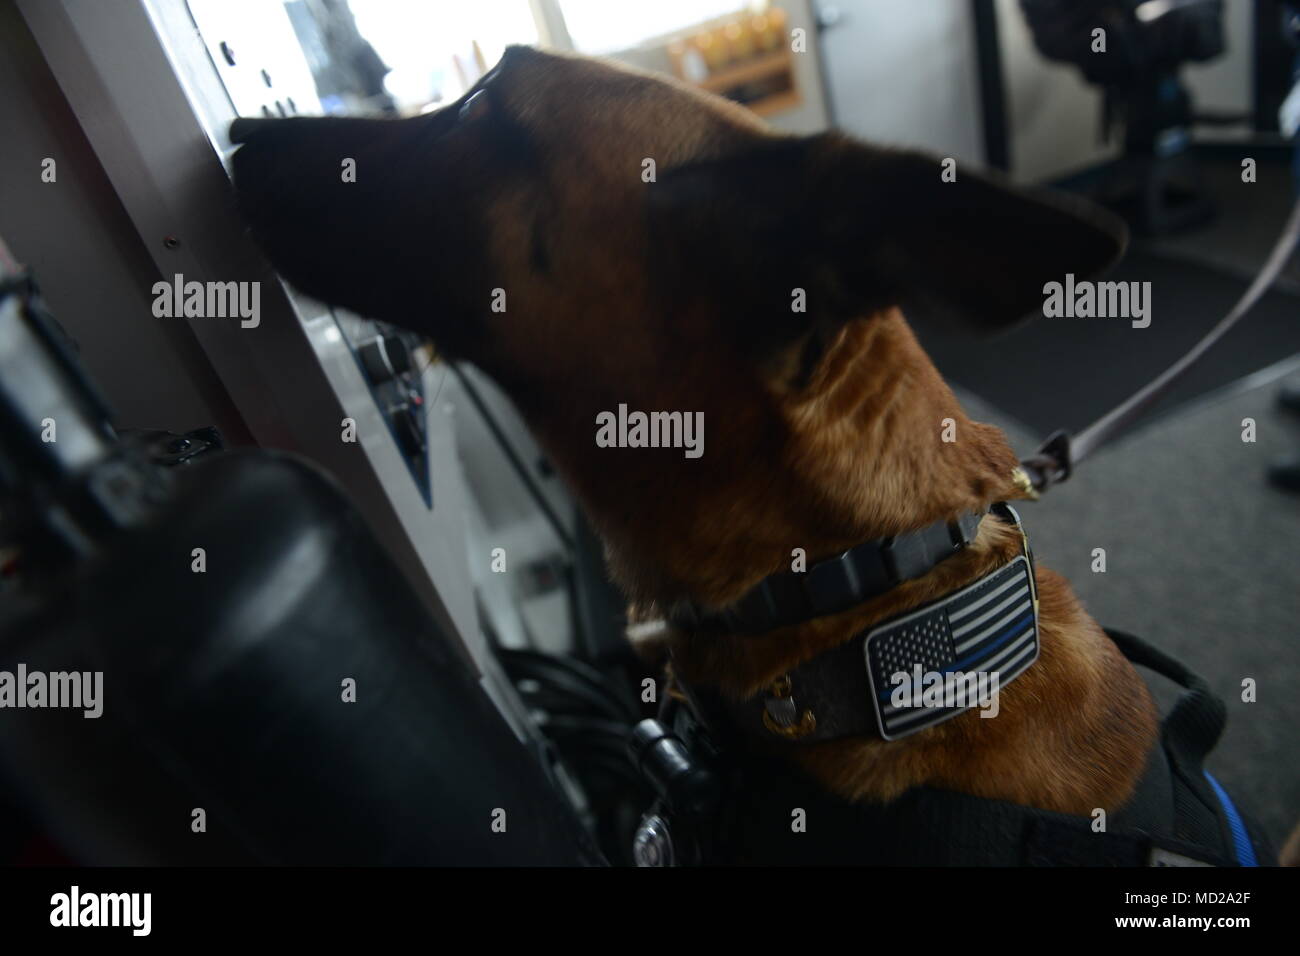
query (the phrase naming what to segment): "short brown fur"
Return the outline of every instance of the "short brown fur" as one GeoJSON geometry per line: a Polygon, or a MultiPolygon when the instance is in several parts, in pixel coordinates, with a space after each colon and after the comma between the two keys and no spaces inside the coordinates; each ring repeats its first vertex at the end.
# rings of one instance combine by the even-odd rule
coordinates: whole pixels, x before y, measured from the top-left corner
{"type": "MultiPolygon", "coordinates": [[[[289,280],[324,299],[427,332],[451,352],[484,368],[508,392],[576,492],[606,543],[611,571],[641,615],[652,615],[684,599],[724,607],[803,548],[810,563],[864,540],[894,534],[1022,495],[1012,477],[1017,460],[999,429],[969,420],[914,337],[898,305],[933,284],[960,307],[980,309],[987,289],[989,316],[1008,321],[1033,304],[1044,276],[1097,267],[1084,235],[1070,248],[1072,218],[1043,204],[1003,215],[1003,193],[962,171],[955,187],[944,186],[932,161],[824,137],[805,142],[777,136],[741,108],[665,80],[584,59],[515,49],[485,86],[492,101],[484,119],[456,122],[453,111],[403,125],[433,143],[414,165],[389,170],[389,191],[376,190],[348,225],[354,245],[329,246],[338,224],[303,220],[300,234],[286,233],[282,221],[333,208],[327,200],[284,207],[323,149],[286,158],[292,140],[254,140],[235,156],[236,178],[262,242],[289,280]],[[596,415],[622,403],[634,409],[702,411],[708,427],[705,457],[687,460],[679,449],[599,449],[594,441],[596,415]],[[454,224],[460,241],[413,267],[389,265],[418,258],[427,226],[390,194],[429,197],[429,219],[454,224]],[[258,191],[260,163],[278,159],[294,170],[293,179],[258,191]],[[806,287],[810,312],[796,329],[790,308],[790,287],[806,287]],[[507,313],[487,310],[494,286],[509,293],[507,313]],[[997,278],[1006,261],[1028,270],[1016,283],[997,278]],[[657,161],[658,183],[641,180],[646,157],[657,161]],[[359,270],[352,257],[373,247],[375,256],[359,270]],[[707,188],[689,192],[696,169],[707,188]],[[950,418],[957,441],[940,440],[950,418]]],[[[1001,694],[1001,715],[989,721],[969,713],[901,741],[842,739],[795,751],[792,756],[828,788],[853,799],[886,801],[921,783],[1078,814],[1117,807],[1130,795],[1156,737],[1156,714],[1146,686],[1057,575],[1040,567],[1042,657],[1001,694]]],[[[1016,554],[1021,542],[1007,529],[986,520],[975,544],[928,574],[843,614],[762,635],[671,635],[674,666],[689,680],[746,699],[795,665],[886,618],[968,583],[1016,554]]],[[[337,155],[324,155],[317,190],[337,189],[337,155]]],[[[368,170],[362,144],[342,133],[338,151],[368,170]]]]}

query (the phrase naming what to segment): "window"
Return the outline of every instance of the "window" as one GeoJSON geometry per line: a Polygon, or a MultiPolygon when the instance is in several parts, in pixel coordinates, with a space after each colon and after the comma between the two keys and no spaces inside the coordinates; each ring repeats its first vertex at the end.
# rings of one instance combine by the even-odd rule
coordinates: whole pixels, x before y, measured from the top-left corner
{"type": "Polygon", "coordinates": [[[631,48],[649,39],[676,32],[725,15],[737,13],[750,7],[768,5],[748,3],[743,0],[652,0],[635,3],[616,3],[609,0],[559,0],[559,6],[569,33],[576,49],[584,53],[601,54],[631,48]]]}

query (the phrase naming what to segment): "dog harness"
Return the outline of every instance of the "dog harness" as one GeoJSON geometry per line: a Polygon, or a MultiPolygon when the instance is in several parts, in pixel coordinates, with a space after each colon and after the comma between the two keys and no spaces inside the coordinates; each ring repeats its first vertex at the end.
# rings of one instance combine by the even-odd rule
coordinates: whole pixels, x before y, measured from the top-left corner
{"type": "MultiPolygon", "coordinates": [[[[633,849],[639,864],[738,863],[748,864],[1249,866],[1276,861],[1272,848],[1202,765],[1226,724],[1226,709],[1207,684],[1180,663],[1130,634],[1106,631],[1128,659],[1178,683],[1185,691],[1161,725],[1160,737],[1133,795],[1122,808],[1098,808],[1091,817],[1079,817],[928,787],[914,788],[886,805],[854,803],[835,797],[781,756],[781,751],[844,737],[876,736],[895,741],[976,707],[995,717],[998,691],[1033,664],[1039,652],[1038,612],[1032,555],[1015,509],[999,503],[989,513],[1020,530],[1024,550],[1015,559],[947,596],[876,626],[788,672],[756,698],[736,703],[707,688],[680,684],[688,706],[667,703],[659,721],[642,721],[629,741],[633,759],[659,795],[638,830],[633,849]],[[794,811],[803,810],[806,826],[791,826],[794,811]]],[[[819,589],[810,581],[799,598],[786,580],[763,582],[731,616],[691,614],[706,627],[733,623],[743,616],[790,622],[795,606],[836,605],[879,584],[854,573],[874,556],[911,555],[899,570],[937,564],[972,540],[981,516],[917,531],[900,549],[897,539],[870,542],[809,570],[832,567],[821,579],[841,584],[819,589]]]]}

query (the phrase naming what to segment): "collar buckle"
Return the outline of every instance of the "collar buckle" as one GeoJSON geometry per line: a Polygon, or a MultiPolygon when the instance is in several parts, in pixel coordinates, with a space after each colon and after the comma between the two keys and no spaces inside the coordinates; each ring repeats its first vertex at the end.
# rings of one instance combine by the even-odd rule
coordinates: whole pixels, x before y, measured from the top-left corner
{"type": "Polygon", "coordinates": [[[772,683],[768,691],[769,696],[764,700],[763,725],[768,731],[786,739],[795,740],[808,736],[816,730],[816,718],[811,710],[805,710],[796,718],[798,708],[792,696],[791,680],[789,675],[784,675],[772,683]]]}

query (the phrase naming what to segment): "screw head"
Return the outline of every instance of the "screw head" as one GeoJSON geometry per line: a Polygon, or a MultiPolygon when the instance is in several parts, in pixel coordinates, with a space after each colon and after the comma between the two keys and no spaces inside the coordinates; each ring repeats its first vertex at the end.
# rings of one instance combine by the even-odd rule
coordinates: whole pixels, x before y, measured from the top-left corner
{"type": "Polygon", "coordinates": [[[639,867],[665,867],[674,865],[673,845],[667,822],[658,814],[651,814],[642,819],[634,838],[632,850],[635,863],[639,867]]]}

